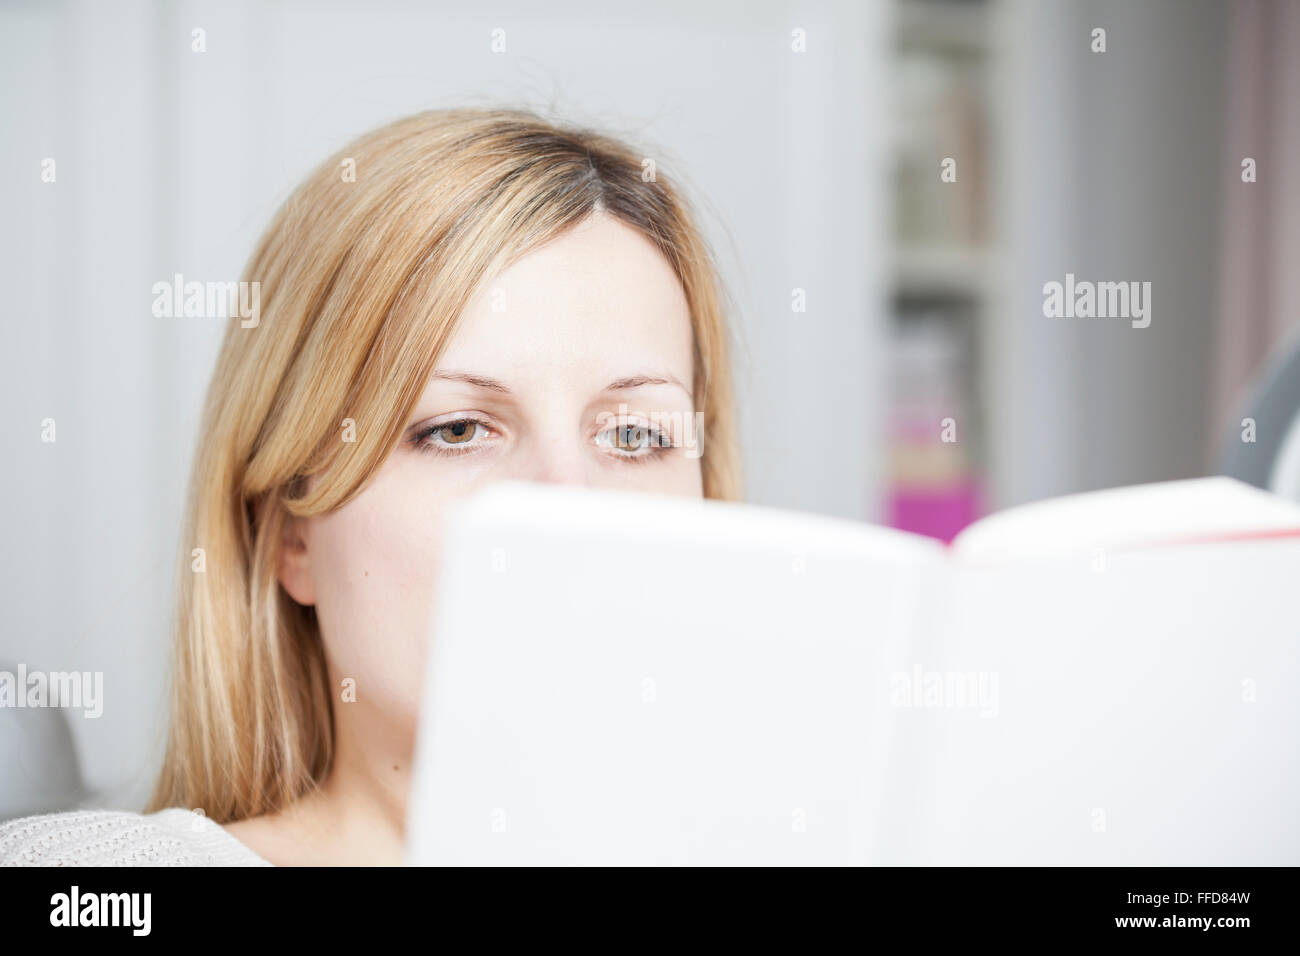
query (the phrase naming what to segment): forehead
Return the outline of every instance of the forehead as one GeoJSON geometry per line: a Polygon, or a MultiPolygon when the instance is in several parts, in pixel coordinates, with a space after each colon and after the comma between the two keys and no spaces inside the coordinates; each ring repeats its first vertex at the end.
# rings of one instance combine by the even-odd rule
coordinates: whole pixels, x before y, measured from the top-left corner
{"type": "Polygon", "coordinates": [[[579,385],[584,375],[603,377],[620,374],[626,364],[657,365],[689,384],[692,373],[693,339],[688,302],[674,270],[656,247],[638,231],[609,216],[596,215],[525,256],[484,285],[468,305],[438,365],[518,380],[545,369],[567,371],[579,385]]]}

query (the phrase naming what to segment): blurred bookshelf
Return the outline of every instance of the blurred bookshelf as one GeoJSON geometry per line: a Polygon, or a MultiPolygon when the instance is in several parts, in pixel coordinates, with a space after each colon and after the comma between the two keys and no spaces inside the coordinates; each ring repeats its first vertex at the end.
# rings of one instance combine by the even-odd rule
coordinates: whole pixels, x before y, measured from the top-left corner
{"type": "Polygon", "coordinates": [[[889,367],[887,520],[892,526],[946,540],[986,512],[989,498],[988,421],[984,386],[988,373],[981,353],[994,303],[999,233],[990,164],[996,127],[992,92],[999,0],[894,0],[891,190],[889,367]],[[946,160],[953,161],[948,182],[942,177],[946,160]]]}

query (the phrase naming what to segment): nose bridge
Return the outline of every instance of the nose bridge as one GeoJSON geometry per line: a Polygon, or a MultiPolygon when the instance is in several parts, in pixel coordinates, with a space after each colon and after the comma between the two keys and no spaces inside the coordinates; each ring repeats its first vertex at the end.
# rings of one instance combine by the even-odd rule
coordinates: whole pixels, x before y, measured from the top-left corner
{"type": "Polygon", "coordinates": [[[584,485],[589,483],[588,469],[589,457],[580,433],[574,426],[572,420],[557,415],[547,419],[547,424],[536,432],[528,454],[523,477],[529,480],[546,483],[584,485]]]}

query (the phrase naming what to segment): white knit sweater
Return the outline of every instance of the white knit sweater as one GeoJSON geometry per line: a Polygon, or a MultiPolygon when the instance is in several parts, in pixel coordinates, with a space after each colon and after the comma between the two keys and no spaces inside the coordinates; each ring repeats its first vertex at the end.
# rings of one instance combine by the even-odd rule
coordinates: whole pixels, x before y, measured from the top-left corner
{"type": "Polygon", "coordinates": [[[224,829],[199,813],[182,808],[171,808],[147,815],[125,811],[91,810],[36,815],[0,823],[0,866],[272,866],[224,829]]]}

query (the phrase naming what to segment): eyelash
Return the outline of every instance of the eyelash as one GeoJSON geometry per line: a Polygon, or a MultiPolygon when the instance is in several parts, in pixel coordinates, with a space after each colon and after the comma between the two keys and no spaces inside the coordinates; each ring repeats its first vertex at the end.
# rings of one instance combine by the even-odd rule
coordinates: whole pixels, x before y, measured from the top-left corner
{"type": "Polygon", "coordinates": [[[633,425],[603,430],[600,434],[604,434],[609,431],[621,432],[628,428],[645,430],[649,437],[649,444],[642,450],[634,454],[614,453],[612,457],[631,464],[646,464],[659,459],[673,450],[673,445],[669,435],[659,429],[645,424],[638,423],[633,425]]]}
{"type": "MultiPolygon", "coordinates": [[[[412,436],[411,442],[417,449],[446,457],[456,457],[473,453],[473,446],[470,442],[462,443],[470,447],[457,451],[457,445],[433,442],[432,437],[442,430],[460,425],[470,425],[490,431],[492,426],[477,418],[462,418],[426,426],[412,436]]],[[[650,441],[643,451],[631,454],[617,452],[610,457],[632,464],[646,464],[672,451],[674,447],[665,432],[647,425],[637,424],[626,427],[644,429],[649,433],[650,441]]]]}
{"type": "Polygon", "coordinates": [[[430,425],[421,429],[412,437],[411,442],[418,450],[430,452],[447,457],[454,457],[471,453],[474,446],[467,442],[463,444],[470,446],[462,450],[457,450],[457,446],[431,441],[432,437],[445,429],[452,428],[458,425],[472,425],[477,428],[490,429],[489,425],[480,419],[470,418],[463,418],[430,425]]]}

